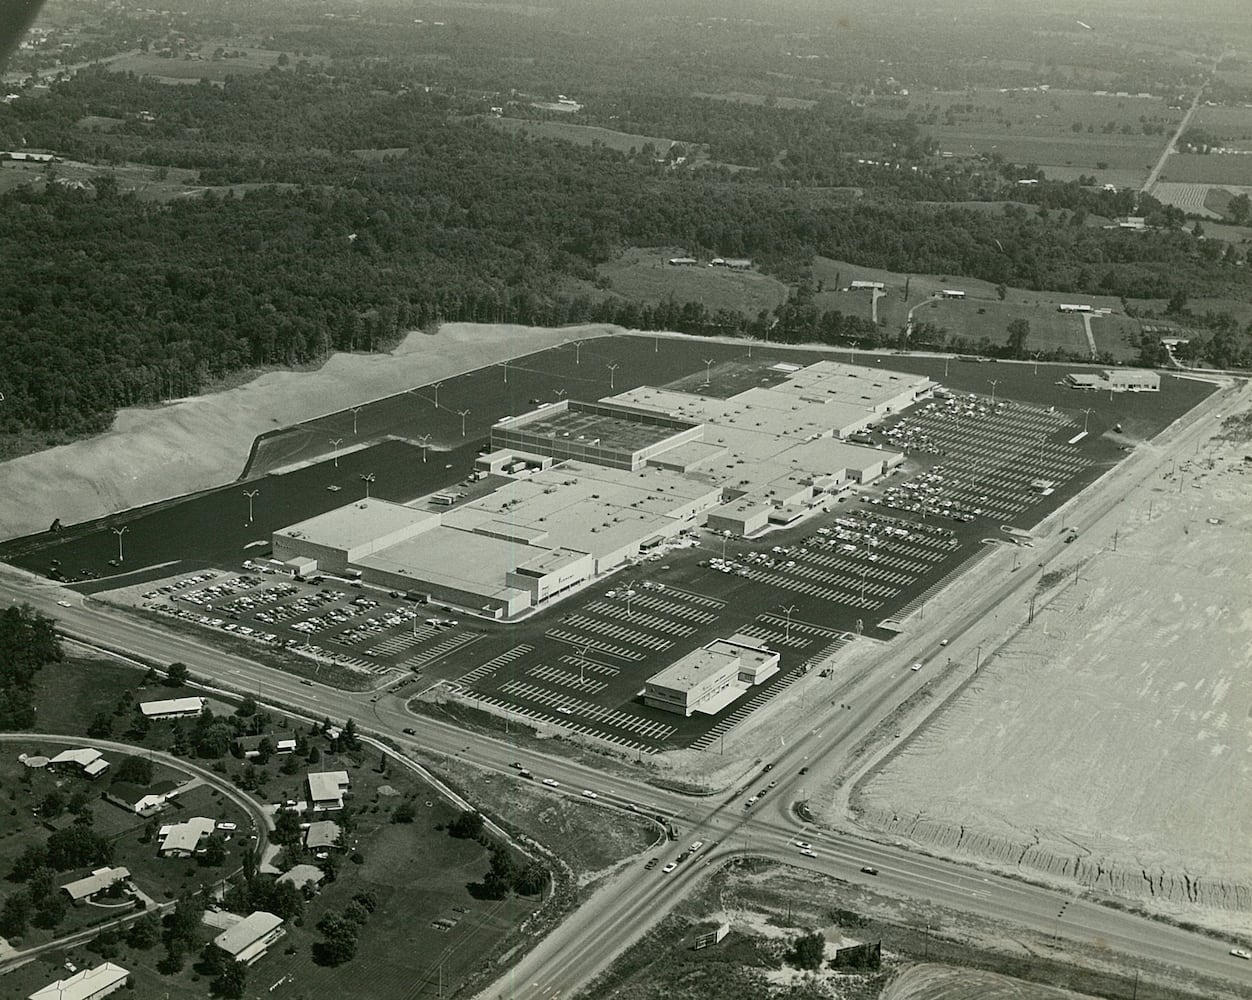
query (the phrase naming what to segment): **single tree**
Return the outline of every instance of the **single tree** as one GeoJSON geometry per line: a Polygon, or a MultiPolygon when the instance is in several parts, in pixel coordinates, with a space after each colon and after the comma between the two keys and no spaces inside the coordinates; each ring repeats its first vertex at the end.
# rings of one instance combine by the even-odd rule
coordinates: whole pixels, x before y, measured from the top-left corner
{"type": "Polygon", "coordinates": [[[190,677],[190,672],[188,667],[182,662],[175,662],[168,665],[165,684],[170,687],[180,687],[185,685],[188,681],[190,677]]]}
{"type": "Polygon", "coordinates": [[[1007,326],[1008,338],[1008,350],[1013,357],[1020,358],[1025,356],[1025,347],[1031,331],[1029,320],[1020,317],[1011,321],[1007,326]]]}

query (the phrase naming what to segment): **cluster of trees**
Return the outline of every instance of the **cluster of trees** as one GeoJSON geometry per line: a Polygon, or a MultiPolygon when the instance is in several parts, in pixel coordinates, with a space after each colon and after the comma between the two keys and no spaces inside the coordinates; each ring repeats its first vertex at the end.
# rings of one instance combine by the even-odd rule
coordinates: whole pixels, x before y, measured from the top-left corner
{"type": "Polygon", "coordinates": [[[317,928],[323,939],[313,944],[313,960],[321,965],[338,966],[350,960],[355,956],[359,931],[378,907],[378,900],[372,891],[356,893],[342,911],[326,913],[317,923],[317,928]]]}
{"type": "Polygon", "coordinates": [[[475,810],[464,810],[447,827],[450,835],[457,838],[476,840],[490,849],[490,868],[475,891],[489,899],[504,899],[512,892],[528,896],[541,894],[548,883],[549,873],[545,866],[534,860],[529,860],[519,865],[511,852],[504,846],[494,843],[486,832],[484,817],[475,810]]]}
{"type": "Polygon", "coordinates": [[[67,897],[60,891],[61,873],[72,869],[110,864],[113,856],[113,844],[108,838],[94,831],[92,814],[89,809],[83,809],[71,824],[50,834],[45,843],[28,845],[15,860],[9,875],[10,881],[21,883],[22,888],[6,897],[0,909],[0,934],[7,937],[20,936],[31,922],[39,928],[54,929],[62,920],[68,906],[67,897]]]}
{"type": "Polygon", "coordinates": [[[25,604],[8,606],[0,612],[0,730],[9,731],[28,729],[34,725],[36,717],[34,690],[36,676],[44,666],[62,662],[63,654],[55,629],[55,621],[25,604]]]}

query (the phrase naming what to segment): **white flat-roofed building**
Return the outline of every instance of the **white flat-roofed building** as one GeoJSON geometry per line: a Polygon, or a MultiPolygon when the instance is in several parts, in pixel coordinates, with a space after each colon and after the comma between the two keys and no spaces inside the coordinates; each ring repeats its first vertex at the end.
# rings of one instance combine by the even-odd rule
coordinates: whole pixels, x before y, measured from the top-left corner
{"type": "Polygon", "coordinates": [[[182,698],[145,702],[140,704],[140,710],[145,717],[152,720],[163,720],[194,717],[199,716],[203,711],[206,701],[204,697],[186,697],[182,698]]]}
{"type": "Polygon", "coordinates": [[[162,826],[158,832],[158,854],[163,857],[191,857],[199,851],[201,841],[213,833],[216,827],[216,820],[204,817],[194,817],[181,823],[162,826]]]}
{"type": "Polygon", "coordinates": [[[338,811],[344,807],[344,797],[350,785],[350,778],[345,770],[325,772],[309,772],[307,776],[308,798],[311,810],[315,812],[324,811],[338,811]]]}
{"type": "Polygon", "coordinates": [[[952,289],[945,289],[940,292],[941,297],[948,299],[954,299],[958,300],[966,298],[966,293],[964,290],[952,289]]]}
{"type": "Polygon", "coordinates": [[[315,560],[319,572],[340,573],[367,556],[416,537],[440,524],[438,513],[373,498],[348,504],[272,533],[273,556],[282,562],[299,558],[315,560]]]}
{"type": "Polygon", "coordinates": [[[1160,374],[1149,370],[1127,369],[1111,369],[1098,372],[1069,373],[1066,377],[1067,384],[1075,388],[1099,391],[1122,392],[1155,392],[1160,390],[1160,374]]]}
{"type": "Polygon", "coordinates": [[[247,917],[225,930],[214,938],[213,944],[237,962],[247,965],[252,965],[266,954],[270,946],[285,935],[282,918],[265,911],[255,911],[247,917]]]}
{"type": "Polygon", "coordinates": [[[124,986],[130,975],[129,971],[111,962],[106,961],[102,965],[89,969],[84,969],[65,979],[56,981],[29,995],[28,1000],[99,1000],[124,986]]]}
{"type": "Polygon", "coordinates": [[[753,686],[766,680],[778,671],[779,654],[764,647],[759,640],[736,634],[729,639],[717,639],[684,656],[646,681],[643,699],[648,706],[688,716],[698,711],[714,714],[753,686]]]}
{"type": "Polygon", "coordinates": [[[75,748],[63,751],[48,760],[47,767],[56,770],[74,771],[90,779],[98,778],[111,765],[103,757],[100,751],[93,748],[75,748]]]}
{"type": "Polygon", "coordinates": [[[881,291],[885,290],[885,283],[876,281],[862,280],[854,280],[850,282],[850,289],[854,291],[869,290],[881,291]]]}

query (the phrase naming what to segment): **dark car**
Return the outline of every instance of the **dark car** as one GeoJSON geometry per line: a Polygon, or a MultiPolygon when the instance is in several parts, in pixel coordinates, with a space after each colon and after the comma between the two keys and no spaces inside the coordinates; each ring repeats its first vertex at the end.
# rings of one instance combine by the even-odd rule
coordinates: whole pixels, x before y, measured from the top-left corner
{"type": "Polygon", "coordinates": [[[416,735],[416,730],[410,727],[403,728],[403,733],[407,735],[416,735]]]}
{"type": "Polygon", "coordinates": [[[868,875],[877,876],[879,873],[878,869],[871,866],[864,866],[859,870],[863,873],[868,875]]]}
{"type": "Polygon", "coordinates": [[[765,764],[763,768],[763,772],[768,772],[772,770],[775,765],[771,762],[766,764],[765,764]]]}
{"type": "Polygon", "coordinates": [[[654,857],[649,860],[645,865],[645,870],[651,870],[655,868],[659,863],[659,859],[654,857]]]}
{"type": "Polygon", "coordinates": [[[809,772],[809,768],[806,766],[800,769],[798,773],[802,776],[807,774],[809,772]]]}

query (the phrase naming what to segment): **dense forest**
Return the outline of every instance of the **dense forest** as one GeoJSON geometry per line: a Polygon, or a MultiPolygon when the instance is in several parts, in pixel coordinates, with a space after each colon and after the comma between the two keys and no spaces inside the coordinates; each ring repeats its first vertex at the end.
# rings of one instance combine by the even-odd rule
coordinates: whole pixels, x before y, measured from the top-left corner
{"type": "MultiPolygon", "coordinates": [[[[0,453],[8,454],[104,430],[118,408],[191,394],[252,366],[317,364],[331,351],[385,350],[405,330],[453,320],[556,324],[596,320],[640,328],[875,345],[900,336],[855,317],[817,311],[807,297],[815,254],[901,272],[962,275],[1024,288],[1151,299],[1203,296],[1252,299],[1252,284],[1239,252],[1182,230],[1183,214],[1130,191],[1106,191],[1090,177],[1061,183],[999,158],[944,160],[914,118],[873,117],[854,98],[858,90],[822,59],[795,86],[812,100],[736,100],[704,93],[755,84],[768,94],[781,63],[815,42],[748,19],[707,21],[650,7],[588,38],[589,5],[569,0],[560,32],[548,17],[513,17],[504,33],[495,12],[458,11],[456,31],[436,31],[403,4],[371,7],[372,19],[286,24],[301,3],[261,10],[229,0],[206,0],[197,16],[116,9],[95,16],[64,0],[87,30],[65,29],[64,51],[94,55],[109,44],[191,58],[201,36],[239,31],[235,18],[253,23],[267,51],[284,50],[276,66],[183,85],[94,66],[0,105],[0,149],[44,149],[93,167],[90,182],[72,181],[51,162],[32,183],[0,193],[0,315],[6,351],[0,371],[0,453]],[[634,302],[616,293],[597,268],[629,247],[682,247],[692,254],[744,256],[793,288],[789,299],[770,314],[745,315],[684,301],[634,302]],[[682,140],[667,153],[645,144],[622,151],[506,132],[484,117],[496,101],[516,117],[553,118],[521,86],[553,98],[564,85],[591,99],[578,122],[682,140]],[[167,171],[187,171],[198,190],[150,200],[124,190],[115,176],[138,165],[159,182],[167,171]],[[1093,224],[1135,211],[1148,217],[1149,231],[1129,232],[1093,224]]],[[[1191,348],[1200,361],[1252,363],[1248,332],[1220,324],[1191,348]]]]}

